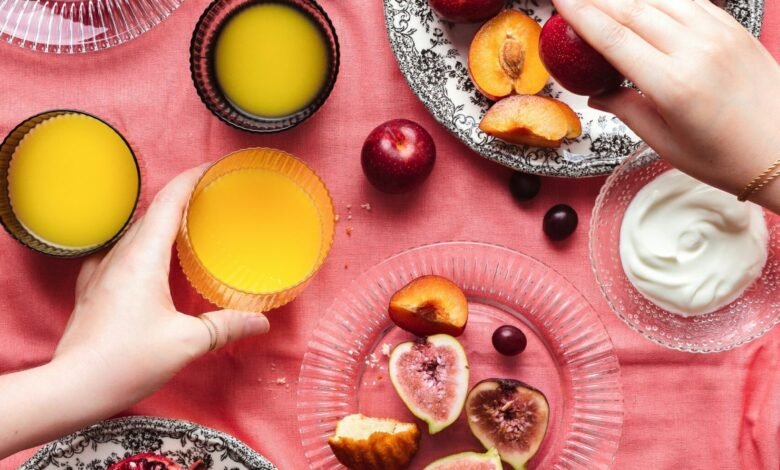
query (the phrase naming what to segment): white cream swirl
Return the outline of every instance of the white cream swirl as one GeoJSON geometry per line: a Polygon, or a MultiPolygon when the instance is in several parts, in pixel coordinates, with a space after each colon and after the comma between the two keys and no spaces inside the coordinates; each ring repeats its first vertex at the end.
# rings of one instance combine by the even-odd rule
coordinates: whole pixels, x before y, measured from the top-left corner
{"type": "Polygon", "coordinates": [[[734,196],[700,182],[677,170],[671,170],[656,178],[639,191],[626,210],[622,223],[620,238],[620,255],[624,271],[637,290],[655,304],[671,312],[684,316],[700,315],[713,312],[737,299],[752,282],[758,278],[767,259],[768,232],[761,208],[753,204],[739,202],[734,196]]]}

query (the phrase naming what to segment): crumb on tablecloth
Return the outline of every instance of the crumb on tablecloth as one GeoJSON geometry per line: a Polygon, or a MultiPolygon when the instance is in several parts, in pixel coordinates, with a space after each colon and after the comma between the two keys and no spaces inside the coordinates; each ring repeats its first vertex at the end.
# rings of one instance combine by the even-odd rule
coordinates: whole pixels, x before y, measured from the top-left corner
{"type": "Polygon", "coordinates": [[[391,345],[388,343],[384,343],[381,347],[381,353],[385,356],[389,357],[389,356],[391,352],[391,345]]]}
{"type": "Polygon", "coordinates": [[[370,212],[372,209],[371,204],[367,202],[363,204],[362,203],[360,207],[365,210],[370,212]]]}
{"type": "Polygon", "coordinates": [[[275,383],[278,385],[287,385],[287,381],[286,377],[280,377],[276,379],[275,383]]]}
{"type": "Polygon", "coordinates": [[[346,227],[345,231],[347,235],[351,237],[354,229],[350,226],[351,227],[346,227]]]}

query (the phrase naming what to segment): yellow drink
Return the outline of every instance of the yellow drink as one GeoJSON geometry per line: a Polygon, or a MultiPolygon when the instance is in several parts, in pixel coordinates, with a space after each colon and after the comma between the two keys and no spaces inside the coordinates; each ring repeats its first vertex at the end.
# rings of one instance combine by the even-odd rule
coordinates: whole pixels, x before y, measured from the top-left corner
{"type": "Polygon", "coordinates": [[[226,22],[216,41],[214,64],[217,81],[226,98],[238,108],[251,115],[263,117],[284,117],[303,109],[317,97],[326,82],[329,65],[328,47],[322,32],[316,24],[301,11],[296,8],[279,3],[261,3],[241,10],[226,22]]]}
{"type": "Polygon", "coordinates": [[[310,276],[320,258],[322,235],[320,215],[312,199],[299,185],[288,177],[272,170],[262,169],[244,169],[230,172],[210,183],[190,202],[187,221],[190,240],[193,250],[207,271],[220,281],[236,289],[251,293],[264,293],[280,291],[294,286],[310,276]]]}
{"type": "Polygon", "coordinates": [[[139,190],[139,178],[137,166],[131,150],[119,134],[108,125],[91,116],[73,113],[56,116],[43,121],[25,135],[13,153],[8,172],[8,194],[14,215],[29,233],[48,245],[66,248],[88,248],[106,243],[122,230],[134,210],[139,190]]]}

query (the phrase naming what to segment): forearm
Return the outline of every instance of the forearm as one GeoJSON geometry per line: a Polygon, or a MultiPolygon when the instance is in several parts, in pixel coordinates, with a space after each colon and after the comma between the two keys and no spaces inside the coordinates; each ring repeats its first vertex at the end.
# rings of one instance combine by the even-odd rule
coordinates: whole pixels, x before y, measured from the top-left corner
{"type": "Polygon", "coordinates": [[[98,373],[89,363],[69,360],[56,360],[45,365],[0,377],[0,414],[2,418],[0,428],[0,459],[27,448],[44,443],[115,414],[124,403],[112,402],[110,389],[99,380],[98,373]]]}

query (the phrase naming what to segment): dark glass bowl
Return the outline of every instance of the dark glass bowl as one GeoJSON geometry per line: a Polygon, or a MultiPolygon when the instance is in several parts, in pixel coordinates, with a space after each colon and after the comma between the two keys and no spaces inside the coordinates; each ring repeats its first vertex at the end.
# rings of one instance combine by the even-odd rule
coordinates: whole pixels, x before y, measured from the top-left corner
{"type": "Polygon", "coordinates": [[[113,126],[101,118],[89,113],[80,111],[63,109],[46,111],[28,118],[13,129],[6,137],[0,145],[0,223],[13,238],[26,247],[44,254],[61,258],[76,258],[89,255],[117,242],[129,227],[137,211],[143,183],[143,173],[139,158],[126,138],[113,126]],[[110,239],[100,244],[86,247],[63,247],[50,244],[34,236],[18,219],[12,209],[9,193],[8,173],[13,154],[24,137],[39,124],[53,117],[71,114],[81,114],[101,121],[113,130],[126,144],[131,154],[135,164],[138,177],[138,186],[134,206],[122,228],[110,239]]]}
{"type": "Polygon", "coordinates": [[[232,126],[245,131],[260,133],[271,133],[290,129],[312,116],[323,104],[329,96],[335,84],[339,70],[340,56],[339,44],[335,29],[329,17],[320,5],[313,0],[214,0],[204,12],[197,23],[191,42],[190,53],[190,65],[193,82],[201,99],[209,110],[221,120],[232,126]],[[236,13],[244,8],[263,3],[278,3],[292,6],[305,13],[319,28],[322,32],[329,51],[329,69],[325,84],[315,99],[304,108],[288,116],[272,118],[250,115],[234,106],[225,96],[218,84],[213,64],[214,47],[223,25],[236,13]]]}

